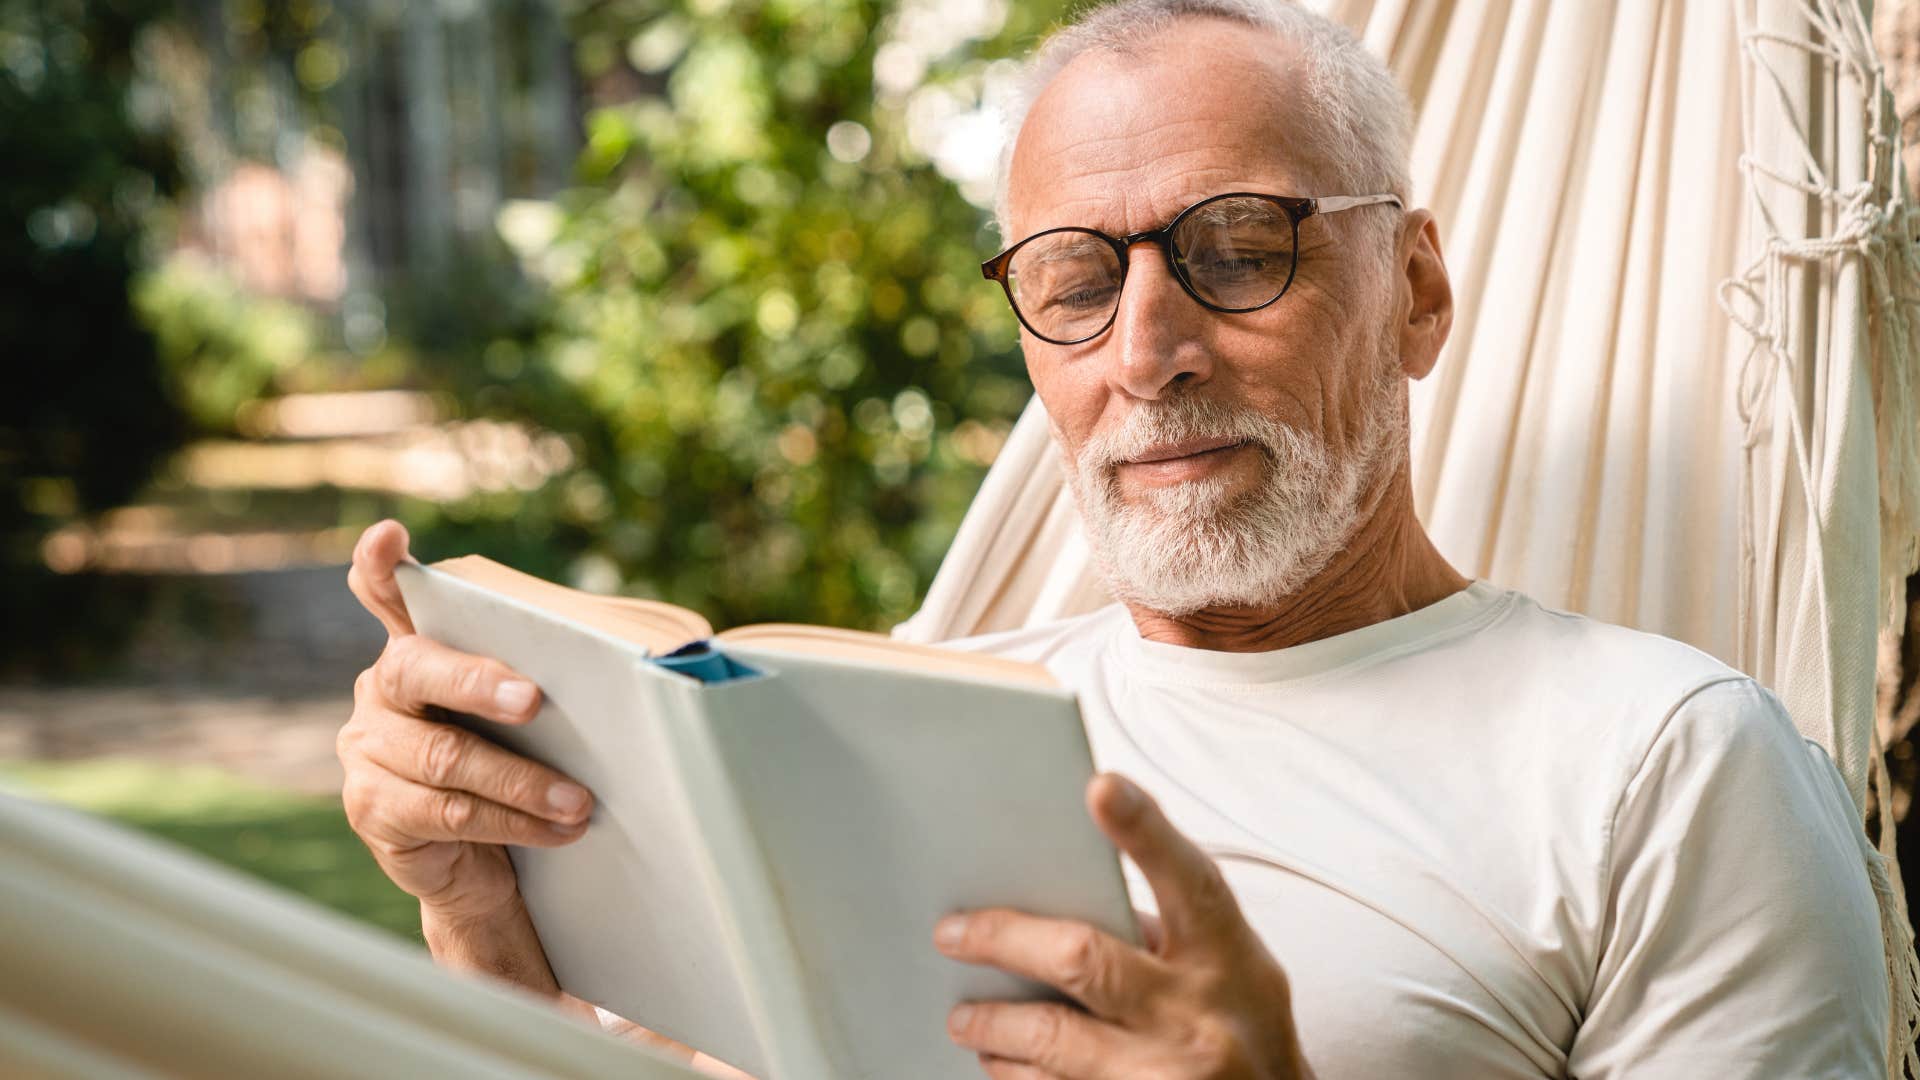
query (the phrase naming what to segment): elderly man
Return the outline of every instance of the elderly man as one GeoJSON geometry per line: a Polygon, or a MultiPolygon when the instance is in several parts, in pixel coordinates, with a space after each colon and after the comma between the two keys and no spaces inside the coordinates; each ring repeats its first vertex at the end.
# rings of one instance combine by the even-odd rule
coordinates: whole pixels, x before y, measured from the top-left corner
{"type": "MultiPolygon", "coordinates": [[[[1078,1004],[971,1002],[952,1013],[949,1032],[994,1078],[1263,1077],[1869,1077],[1883,1074],[1888,1003],[1875,905],[1861,859],[1855,811],[1835,769],[1755,683],[1681,644],[1555,612],[1449,567],[1414,517],[1407,459],[1407,383],[1433,366],[1450,329],[1451,293],[1431,214],[1407,208],[1407,107],[1388,74],[1340,28],[1289,6],[1244,0],[1122,0],[1054,36],[1030,68],[1028,105],[1007,165],[1000,224],[1013,245],[987,263],[1024,326],[1023,348],[1116,606],[1077,619],[957,644],[1044,663],[1078,693],[1103,774],[1088,791],[1089,812],[1130,860],[1135,895],[1159,912],[1141,949],[1081,925],[996,909],[944,920],[929,947],[1052,983],[1078,1004]]],[[[459,655],[413,634],[390,573],[406,537],[389,524],[369,531],[355,556],[353,587],[394,636],[362,683],[341,746],[351,818],[394,880],[418,898],[435,956],[557,994],[499,843],[563,844],[582,834],[591,796],[558,776],[425,717],[433,705],[524,723],[538,690],[492,661],[459,655]]]]}

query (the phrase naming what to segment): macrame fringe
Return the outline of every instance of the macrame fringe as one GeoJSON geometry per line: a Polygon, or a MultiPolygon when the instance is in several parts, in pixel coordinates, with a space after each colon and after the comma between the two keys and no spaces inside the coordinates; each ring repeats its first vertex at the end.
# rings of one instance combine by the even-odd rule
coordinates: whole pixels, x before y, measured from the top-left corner
{"type": "MultiPolygon", "coordinates": [[[[1762,404],[1776,393],[1792,394],[1794,362],[1782,316],[1789,310],[1789,265],[1857,257],[1865,273],[1868,359],[1875,420],[1880,516],[1879,616],[1883,630],[1904,625],[1907,578],[1920,568],[1920,245],[1920,209],[1911,200],[1902,164],[1900,123],[1860,0],[1804,0],[1798,5],[1811,33],[1806,39],[1758,30],[1742,23],[1742,47],[1753,93],[1770,92],[1787,106],[1786,83],[1762,54],[1762,46],[1783,46],[1827,61],[1865,87],[1864,115],[1870,157],[1864,182],[1837,188],[1816,161],[1803,129],[1796,131],[1804,174],[1795,176],[1744,154],[1740,162],[1752,189],[1764,182],[1788,187],[1820,201],[1837,222],[1831,236],[1785,238],[1757,200],[1768,241],[1756,258],[1720,287],[1721,307],[1755,342],[1742,383],[1739,405],[1750,448],[1769,412],[1762,404]]],[[[1886,1066],[1891,1080],[1920,1080],[1920,970],[1897,857],[1891,782],[1883,759],[1886,734],[1874,727],[1869,736],[1868,783],[1882,815],[1877,848],[1861,833],[1861,847],[1880,913],[1890,1003],[1886,1066]]],[[[1810,449],[1797,407],[1786,410],[1795,466],[1810,500],[1817,489],[1810,465],[1810,449]]]]}
{"type": "Polygon", "coordinates": [[[1894,824],[1891,819],[1891,784],[1883,759],[1876,754],[1871,780],[1881,809],[1881,828],[1877,852],[1862,836],[1862,848],[1879,910],[1891,1008],[1887,1048],[1888,1074],[1891,1080],[1920,1079],[1920,1049],[1916,1049],[1916,1038],[1920,1036],[1920,959],[1916,958],[1914,937],[1905,900],[1904,885],[1895,849],[1894,824]]]}

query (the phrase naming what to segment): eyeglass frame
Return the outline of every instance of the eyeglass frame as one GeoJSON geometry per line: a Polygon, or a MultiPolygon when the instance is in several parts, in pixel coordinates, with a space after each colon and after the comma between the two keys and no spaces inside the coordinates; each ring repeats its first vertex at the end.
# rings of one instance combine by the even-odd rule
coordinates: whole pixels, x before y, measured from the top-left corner
{"type": "Polygon", "coordinates": [[[1235,315],[1260,310],[1277,302],[1290,288],[1297,274],[1300,223],[1311,217],[1371,205],[1390,203],[1404,211],[1405,203],[1395,194],[1310,197],[1286,196],[1257,192],[1235,191],[1208,196],[1186,207],[1162,228],[1117,237],[1084,226],[1060,226],[1032,234],[981,264],[983,279],[999,282],[1018,321],[1035,337],[1050,344],[1065,346],[1085,343],[1105,333],[1116,321],[1129,268],[1128,251],[1137,244],[1148,241],[1160,247],[1170,273],[1192,299],[1211,311],[1235,315]],[[1188,217],[1201,208],[1224,199],[1251,197],[1282,207],[1289,217],[1292,235],[1291,261],[1286,281],[1274,296],[1256,305],[1239,308],[1222,307],[1202,298],[1185,273],[1183,256],[1177,259],[1172,235],[1188,217]],[[1047,337],[1032,326],[1015,299],[1007,272],[1014,254],[1032,241],[1062,232],[1077,232],[1099,237],[1115,251],[1121,271],[1113,311],[1098,329],[1080,338],[1062,341],[1047,337]]]}

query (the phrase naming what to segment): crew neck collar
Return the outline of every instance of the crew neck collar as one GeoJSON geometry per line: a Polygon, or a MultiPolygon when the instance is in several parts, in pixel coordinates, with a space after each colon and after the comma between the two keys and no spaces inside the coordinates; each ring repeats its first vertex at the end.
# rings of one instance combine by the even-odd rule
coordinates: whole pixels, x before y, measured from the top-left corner
{"type": "Polygon", "coordinates": [[[1514,593],[1477,579],[1461,590],[1413,612],[1336,635],[1280,649],[1253,653],[1216,651],[1145,640],[1122,606],[1114,635],[1114,649],[1131,671],[1148,681],[1217,686],[1264,685],[1313,677],[1359,662],[1379,660],[1404,653],[1436,639],[1471,629],[1506,608],[1514,593]]]}

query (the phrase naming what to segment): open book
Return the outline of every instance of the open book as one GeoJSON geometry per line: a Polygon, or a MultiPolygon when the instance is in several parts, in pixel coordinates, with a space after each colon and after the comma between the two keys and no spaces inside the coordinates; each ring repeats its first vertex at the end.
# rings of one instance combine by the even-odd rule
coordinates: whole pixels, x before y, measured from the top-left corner
{"type": "Polygon", "coordinates": [[[545,696],[541,713],[524,727],[460,720],[485,737],[565,772],[595,792],[595,815],[584,839],[560,849],[510,849],[524,897],[558,982],[569,992],[769,1080],[977,1077],[977,1061],[946,1038],[945,1014],[960,1000],[1040,997],[1043,987],[942,957],[930,944],[933,923],[951,911],[992,905],[1087,921],[1129,940],[1139,940],[1115,852],[1092,824],[1081,799],[1093,768],[1075,700],[1037,666],[840,630],[777,624],[715,633],[698,614],[664,603],[586,595],[472,556],[397,571],[416,629],[454,648],[497,658],[537,682],[545,696]]]}

